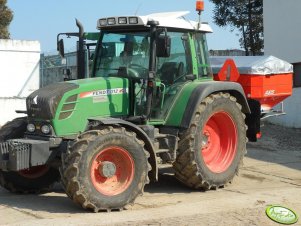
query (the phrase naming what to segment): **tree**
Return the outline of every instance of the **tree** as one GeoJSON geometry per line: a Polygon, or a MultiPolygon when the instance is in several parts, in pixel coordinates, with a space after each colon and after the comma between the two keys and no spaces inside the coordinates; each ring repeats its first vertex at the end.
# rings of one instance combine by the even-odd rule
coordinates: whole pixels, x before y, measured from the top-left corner
{"type": "Polygon", "coordinates": [[[240,34],[240,46],[245,49],[247,55],[258,55],[263,49],[263,0],[209,0],[215,4],[213,12],[214,13],[213,20],[218,26],[223,27],[230,26],[231,32],[238,30],[240,34]]]}
{"type": "Polygon", "coordinates": [[[7,4],[7,0],[0,0],[0,39],[8,39],[10,38],[10,34],[8,30],[8,28],[13,18],[13,12],[8,8],[6,4],[7,4]]]}

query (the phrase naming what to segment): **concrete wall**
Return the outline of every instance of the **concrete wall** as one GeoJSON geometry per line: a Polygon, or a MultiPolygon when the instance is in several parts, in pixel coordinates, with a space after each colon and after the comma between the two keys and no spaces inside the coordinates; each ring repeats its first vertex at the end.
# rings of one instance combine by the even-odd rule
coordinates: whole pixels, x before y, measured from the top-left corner
{"type": "Polygon", "coordinates": [[[0,96],[0,104],[1,108],[0,115],[0,127],[4,125],[7,121],[10,121],[15,118],[19,117],[26,116],[25,114],[18,114],[14,111],[17,110],[26,110],[26,105],[25,98],[15,98],[17,97],[11,98],[1,98],[0,96]]]}
{"type": "Polygon", "coordinates": [[[287,61],[291,63],[301,62],[301,0],[264,0],[264,47],[265,55],[273,55],[279,58],[287,61]]]}
{"type": "MultiPolygon", "coordinates": [[[[292,128],[301,128],[301,88],[297,88],[293,89],[293,95],[284,101],[284,110],[287,114],[285,115],[274,117],[269,118],[268,121],[274,124],[292,128]]],[[[277,109],[281,106],[276,106],[276,110],[277,109]]]]}
{"type": "Polygon", "coordinates": [[[4,40],[0,40],[0,93],[0,126],[18,116],[15,114],[15,110],[26,110],[25,97],[26,97],[35,90],[39,88],[40,79],[39,78],[40,45],[41,44],[37,41],[4,40]]]}
{"type": "Polygon", "coordinates": [[[4,40],[0,40],[0,60],[1,64],[0,73],[0,97],[25,97],[35,90],[39,88],[39,72],[40,50],[40,46],[39,42],[35,41],[4,40]]]}
{"type": "MultiPolygon", "coordinates": [[[[264,0],[264,49],[265,55],[272,55],[291,63],[296,63],[301,62],[301,0],[264,0]]],[[[284,105],[287,115],[277,117],[269,118],[268,121],[283,126],[295,128],[301,128],[301,88],[294,88],[292,96],[284,101],[284,105]]],[[[298,74],[294,75],[298,77],[298,74]]]]}

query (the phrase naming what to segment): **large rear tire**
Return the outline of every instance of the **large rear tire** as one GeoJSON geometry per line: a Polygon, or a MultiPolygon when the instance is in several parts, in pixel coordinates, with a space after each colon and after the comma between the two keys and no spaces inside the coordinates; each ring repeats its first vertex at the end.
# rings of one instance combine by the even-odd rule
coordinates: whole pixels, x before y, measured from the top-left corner
{"type": "Polygon", "coordinates": [[[148,172],[151,168],[148,162],[149,153],[144,148],[144,142],[137,138],[135,133],[127,130],[121,127],[106,127],[105,129],[99,130],[88,131],[80,135],[79,137],[62,158],[61,176],[63,185],[68,196],[76,203],[80,205],[85,209],[90,209],[95,212],[102,211],[121,210],[127,205],[133,203],[137,196],[143,193],[144,185],[149,183],[148,172]]]}
{"type": "MultiPolygon", "coordinates": [[[[4,171],[0,170],[0,185],[6,189],[11,192],[18,193],[43,193],[49,191],[54,183],[59,180],[59,174],[58,170],[45,165],[41,166],[38,166],[16,172],[10,171],[4,171]]],[[[3,126],[0,130],[0,142],[3,142],[9,139],[14,139],[23,137],[26,130],[26,118],[16,118],[3,126]]]]}
{"type": "Polygon", "coordinates": [[[176,178],[186,185],[193,188],[207,190],[222,187],[231,181],[238,172],[239,168],[242,163],[242,159],[246,152],[246,134],[245,117],[241,110],[241,106],[237,103],[235,98],[228,93],[220,93],[210,95],[201,102],[196,111],[191,125],[189,129],[182,134],[179,144],[179,153],[174,164],[173,164],[176,178]]]}

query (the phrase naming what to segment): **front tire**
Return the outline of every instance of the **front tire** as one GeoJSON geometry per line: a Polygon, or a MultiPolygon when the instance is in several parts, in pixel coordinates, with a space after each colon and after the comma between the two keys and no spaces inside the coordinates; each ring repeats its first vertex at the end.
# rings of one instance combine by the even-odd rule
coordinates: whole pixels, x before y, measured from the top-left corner
{"type": "Polygon", "coordinates": [[[201,102],[196,111],[191,126],[182,136],[179,143],[179,154],[174,164],[175,174],[176,178],[186,185],[192,188],[205,190],[218,188],[223,186],[230,182],[237,173],[242,162],[243,157],[246,152],[246,129],[244,115],[241,111],[241,106],[237,103],[235,98],[228,93],[213,94],[207,97],[201,102]]]}
{"type": "MultiPolygon", "coordinates": [[[[8,172],[0,170],[0,185],[6,189],[11,192],[18,193],[43,193],[49,191],[54,183],[58,181],[60,176],[58,170],[46,165],[38,166],[16,172],[12,171],[8,171],[8,172]]],[[[23,137],[26,130],[26,118],[16,118],[3,126],[0,131],[0,142],[4,142],[9,139],[14,139],[23,137]]]]}
{"type": "Polygon", "coordinates": [[[148,174],[150,167],[148,161],[149,153],[145,151],[143,141],[137,138],[135,133],[119,127],[108,127],[101,130],[88,131],[80,135],[76,142],[72,145],[67,153],[63,156],[61,172],[62,180],[67,195],[76,203],[80,205],[85,209],[90,209],[96,212],[100,211],[121,210],[128,204],[133,203],[137,196],[142,193],[146,183],[149,183],[148,174]]]}

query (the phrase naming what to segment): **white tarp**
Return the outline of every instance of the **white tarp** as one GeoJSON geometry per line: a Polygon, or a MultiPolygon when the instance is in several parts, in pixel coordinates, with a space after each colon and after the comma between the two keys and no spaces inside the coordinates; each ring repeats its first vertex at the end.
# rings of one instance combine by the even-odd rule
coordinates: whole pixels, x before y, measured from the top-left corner
{"type": "Polygon", "coordinates": [[[293,65],[287,62],[273,56],[232,56],[226,57],[228,56],[224,56],[220,57],[210,57],[210,61],[213,73],[216,75],[224,64],[225,60],[230,58],[233,59],[238,69],[240,74],[253,74],[260,75],[277,74],[292,73],[293,71],[293,65]]]}

